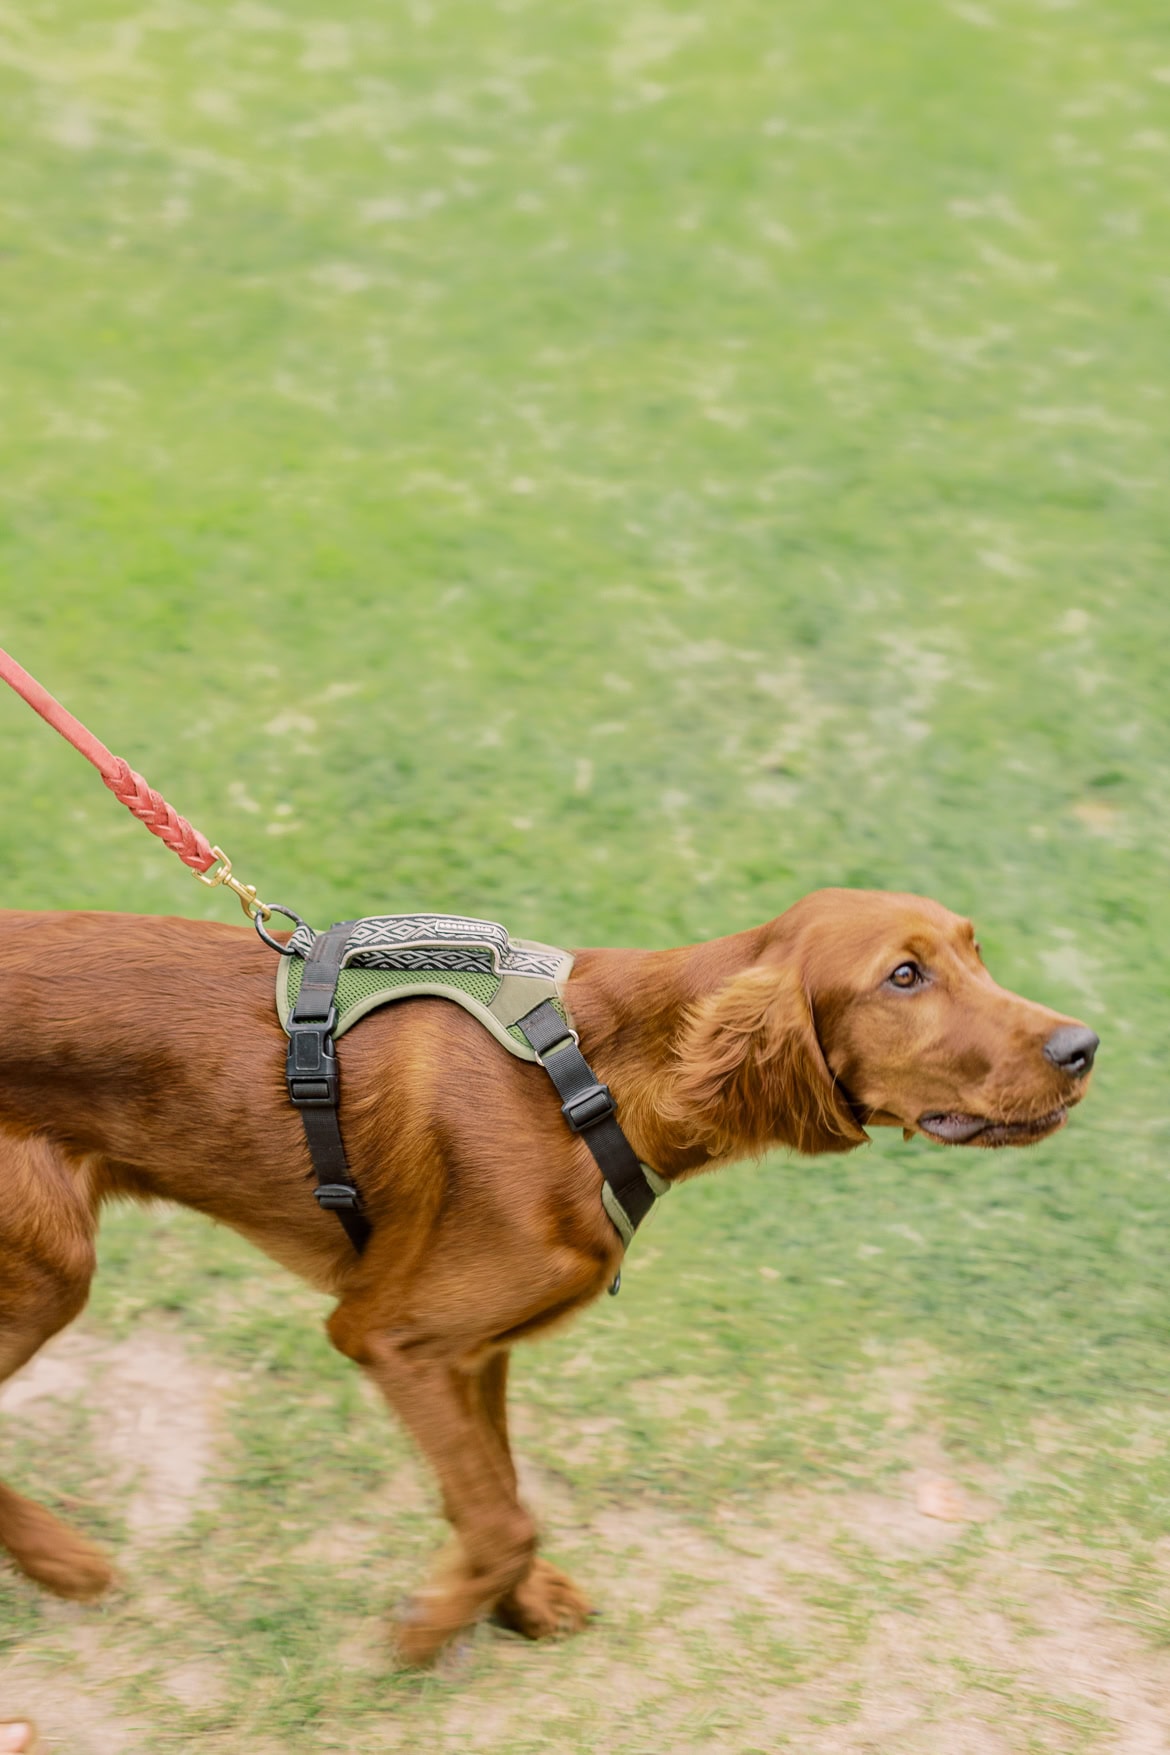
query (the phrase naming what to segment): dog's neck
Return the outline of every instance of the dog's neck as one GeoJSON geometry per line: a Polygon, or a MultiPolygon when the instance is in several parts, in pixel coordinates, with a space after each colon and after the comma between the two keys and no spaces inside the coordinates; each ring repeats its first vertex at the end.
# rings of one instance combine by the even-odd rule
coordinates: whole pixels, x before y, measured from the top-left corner
{"type": "Polygon", "coordinates": [[[639,1158],[669,1179],[707,1167],[712,1157],[700,1142],[680,1140],[661,1115],[659,1100],[674,1071],[690,1012],[699,1002],[758,960],[774,931],[774,923],[720,939],[681,948],[657,951],[590,949],[577,951],[565,995],[584,1052],[599,1078],[610,1085],[618,1105],[618,1119],[639,1158]]]}

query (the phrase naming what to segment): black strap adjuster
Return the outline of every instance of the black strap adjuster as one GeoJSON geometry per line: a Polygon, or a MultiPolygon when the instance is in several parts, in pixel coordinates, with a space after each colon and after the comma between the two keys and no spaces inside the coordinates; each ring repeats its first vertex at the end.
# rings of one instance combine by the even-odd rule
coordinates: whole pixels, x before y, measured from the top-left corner
{"type": "Polygon", "coordinates": [[[619,1122],[615,1102],[608,1086],[599,1082],[580,1049],[577,1035],[556,1005],[544,1000],[518,1021],[518,1027],[561,1098],[561,1111],[571,1131],[582,1136],[604,1179],[603,1205],[625,1248],[658,1197],[619,1122]]]}
{"type": "Polygon", "coordinates": [[[314,1191],[316,1200],[322,1209],[333,1212],[361,1212],[362,1204],[358,1190],[354,1186],[341,1184],[321,1184],[314,1191]]]}
{"type": "Polygon", "coordinates": [[[615,1114],[616,1107],[609,1086],[595,1083],[588,1088],[574,1095],[561,1105],[562,1113],[573,1133],[582,1134],[615,1114]]]}

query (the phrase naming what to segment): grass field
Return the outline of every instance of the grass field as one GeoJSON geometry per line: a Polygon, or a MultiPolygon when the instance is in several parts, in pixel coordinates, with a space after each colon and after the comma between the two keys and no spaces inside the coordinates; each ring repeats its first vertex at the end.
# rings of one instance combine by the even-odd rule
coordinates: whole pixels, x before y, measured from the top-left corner
{"type": "MultiPolygon", "coordinates": [[[[274,896],[310,917],[450,907],[556,943],[675,943],[753,925],[822,883],[916,888],[973,914],[997,977],[1098,1027],[1104,1043],[1093,1097],[1064,1134],[1025,1154],[950,1154],[884,1135],[851,1159],[741,1167],[673,1196],[631,1254],[622,1295],[517,1361],[519,1449],[548,1540],[604,1612],[579,1640],[538,1650],[487,1627],[431,1677],[394,1670],[384,1625],[441,1534],[429,1484],[404,1440],[320,1333],[324,1305],[228,1235],[174,1212],[113,1212],[90,1312],[0,1403],[0,1472],[40,1493],[120,1552],[126,1589],[98,1611],[54,1605],[0,1571],[0,1714],[33,1711],[71,1755],[416,1750],[988,1755],[1170,1750],[1170,1182],[1167,1171],[1170,531],[1170,14],[1153,0],[915,0],[632,6],[612,0],[334,0],[0,0],[0,639],[274,896]],[[943,1490],[954,1519],[922,1515],[943,1490]]],[[[0,871],[4,904],[231,916],[111,802],[94,775],[14,699],[0,701],[0,871]]]]}

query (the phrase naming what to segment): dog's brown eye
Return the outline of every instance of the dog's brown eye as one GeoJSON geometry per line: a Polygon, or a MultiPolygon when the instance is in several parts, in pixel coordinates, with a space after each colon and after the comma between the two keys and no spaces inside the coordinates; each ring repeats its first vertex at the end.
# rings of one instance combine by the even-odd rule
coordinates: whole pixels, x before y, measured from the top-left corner
{"type": "Polygon", "coordinates": [[[906,962],[896,967],[891,974],[889,980],[894,986],[905,989],[915,986],[922,978],[922,972],[914,962],[906,962]]]}

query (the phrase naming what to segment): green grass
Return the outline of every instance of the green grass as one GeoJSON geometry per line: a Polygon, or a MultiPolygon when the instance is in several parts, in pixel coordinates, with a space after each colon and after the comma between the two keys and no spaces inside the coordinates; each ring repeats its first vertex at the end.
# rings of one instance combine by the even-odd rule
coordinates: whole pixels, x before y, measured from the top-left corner
{"type": "MultiPolygon", "coordinates": [[[[1170,1630],[1167,1330],[1170,769],[1166,335],[1170,314],[1170,20],[1149,0],[662,7],[507,3],[339,5],[0,0],[0,641],[233,856],[243,877],[315,920],[424,906],[486,914],[550,942],[668,944],[742,928],[827,882],[917,888],[973,914],[998,978],[1092,1022],[1104,1040],[1093,1097],[1064,1135],[1023,1155],[942,1154],[886,1136],[851,1160],[744,1167],[672,1196],[632,1256],[623,1294],[518,1362],[523,1451],[547,1493],[549,1539],[603,1602],[607,1618],[574,1645],[538,1653],[483,1633],[449,1675],[401,1677],[378,1654],[373,1631],[438,1534],[403,1441],[320,1336],[321,1302],[194,1220],[112,1214],[88,1331],[106,1345],[158,1328],[228,1370],[216,1487],[190,1524],[136,1555],[127,1596],[95,1617],[64,1615],[0,1576],[0,1639],[27,1673],[91,1662],[90,1687],[136,1749],[371,1749],[966,1749],[1107,1750],[1144,1709],[1082,1678],[1061,1627],[1162,1681],[1170,1630]],[[993,1509],[942,1546],[883,1546],[864,1507],[898,1502],[925,1441],[993,1509]],[[639,1514],[659,1536],[657,1607],[623,1596],[639,1514]],[[303,1557],[337,1503],[366,1537],[352,1564],[303,1557]],[[184,1706],[164,1684],[174,1661],[215,1664],[217,1704],[184,1706]],[[770,1554],[784,1589],[737,1584],[743,1555],[770,1554]],[[881,1720],[882,1671],[911,1717],[881,1720]]],[[[113,804],[86,767],[14,700],[0,701],[0,869],[5,904],[231,916],[113,804]]],[[[98,1399],[3,1434],[5,1471],[84,1500],[79,1519],[116,1543],[129,1489],[104,1482],[98,1399]]]]}

